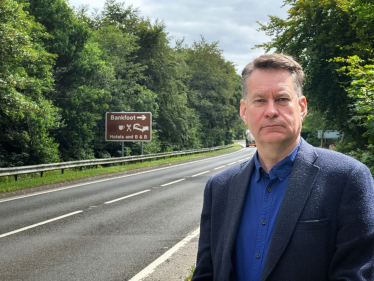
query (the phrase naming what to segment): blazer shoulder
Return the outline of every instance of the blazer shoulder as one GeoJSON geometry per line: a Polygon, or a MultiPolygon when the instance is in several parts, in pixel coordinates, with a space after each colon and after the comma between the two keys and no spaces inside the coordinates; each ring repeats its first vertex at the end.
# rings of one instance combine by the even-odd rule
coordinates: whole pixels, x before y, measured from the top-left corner
{"type": "Polygon", "coordinates": [[[336,169],[341,167],[342,168],[349,168],[351,169],[360,167],[361,168],[368,167],[361,162],[353,158],[342,153],[326,149],[320,148],[314,148],[318,157],[315,163],[315,164],[320,166],[323,167],[333,167],[336,169]]]}
{"type": "Polygon", "coordinates": [[[348,169],[351,170],[356,168],[360,168],[367,169],[366,165],[359,161],[353,158],[342,153],[327,149],[315,147],[312,146],[303,140],[300,147],[299,151],[297,155],[298,160],[304,161],[321,168],[331,168],[335,170],[344,169],[344,170],[348,169]]]}

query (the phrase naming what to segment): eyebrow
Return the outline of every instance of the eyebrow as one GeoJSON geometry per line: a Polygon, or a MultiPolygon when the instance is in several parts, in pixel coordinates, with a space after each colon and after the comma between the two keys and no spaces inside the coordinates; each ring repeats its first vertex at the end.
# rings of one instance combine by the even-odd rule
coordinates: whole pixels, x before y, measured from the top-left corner
{"type": "Polygon", "coordinates": [[[277,93],[274,95],[275,97],[280,96],[288,95],[286,96],[292,96],[292,94],[291,93],[286,91],[282,91],[282,92],[277,93]]]}
{"type": "MultiPolygon", "coordinates": [[[[292,97],[292,94],[290,92],[286,91],[284,91],[274,94],[275,97],[283,96],[287,96],[292,97]]],[[[262,98],[266,97],[268,95],[261,93],[256,93],[251,96],[251,99],[262,98]]]]}
{"type": "Polygon", "coordinates": [[[253,99],[258,98],[262,98],[267,95],[260,93],[256,93],[250,97],[253,99]]]}

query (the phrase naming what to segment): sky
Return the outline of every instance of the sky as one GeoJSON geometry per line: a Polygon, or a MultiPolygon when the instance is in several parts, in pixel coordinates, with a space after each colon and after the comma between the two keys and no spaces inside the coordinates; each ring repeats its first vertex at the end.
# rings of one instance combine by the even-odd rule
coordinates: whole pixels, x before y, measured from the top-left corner
{"type": "MultiPolygon", "coordinates": [[[[264,53],[263,49],[252,49],[255,45],[270,41],[270,37],[263,32],[256,31],[259,27],[257,21],[263,24],[269,21],[268,15],[274,15],[286,20],[288,7],[282,7],[284,0],[174,0],[119,0],[116,2],[125,2],[126,7],[131,5],[139,10],[141,16],[148,18],[153,22],[157,19],[161,20],[165,23],[167,32],[173,37],[172,42],[176,40],[184,39],[184,43],[191,47],[194,41],[199,41],[202,35],[208,43],[219,41],[218,48],[222,50],[224,58],[234,63],[237,73],[240,74],[245,65],[250,62],[256,57],[264,53]]],[[[69,0],[69,5],[77,7],[88,4],[91,12],[95,8],[101,10],[104,6],[105,0],[69,0]]]]}

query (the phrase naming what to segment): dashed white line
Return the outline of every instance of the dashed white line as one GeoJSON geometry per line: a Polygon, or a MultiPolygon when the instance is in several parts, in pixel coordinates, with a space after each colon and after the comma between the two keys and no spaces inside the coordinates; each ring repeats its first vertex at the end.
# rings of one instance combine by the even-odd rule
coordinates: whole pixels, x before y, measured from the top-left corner
{"type": "Polygon", "coordinates": [[[161,185],[161,186],[165,186],[173,184],[184,180],[186,179],[181,179],[179,180],[178,180],[171,182],[161,185]]]}
{"type": "Polygon", "coordinates": [[[119,198],[109,201],[108,201],[103,204],[109,204],[122,200],[138,195],[143,193],[148,192],[151,190],[149,189],[147,190],[146,190],[132,194],[119,198]]]}
{"type": "Polygon", "coordinates": [[[209,171],[205,171],[200,173],[190,176],[193,177],[194,177],[207,173],[211,172],[209,171]]]}
{"type": "Polygon", "coordinates": [[[226,167],[224,166],[226,165],[214,168],[214,170],[220,169],[226,167]]]}
{"type": "Polygon", "coordinates": [[[233,162],[226,165],[232,165],[238,162],[235,162],[237,161],[233,162]]]}
{"type": "Polygon", "coordinates": [[[6,233],[0,235],[0,239],[1,238],[17,233],[42,225],[55,221],[71,216],[72,216],[79,213],[84,212],[81,210],[79,211],[74,212],[64,215],[51,219],[35,224],[22,228],[6,233]]]}

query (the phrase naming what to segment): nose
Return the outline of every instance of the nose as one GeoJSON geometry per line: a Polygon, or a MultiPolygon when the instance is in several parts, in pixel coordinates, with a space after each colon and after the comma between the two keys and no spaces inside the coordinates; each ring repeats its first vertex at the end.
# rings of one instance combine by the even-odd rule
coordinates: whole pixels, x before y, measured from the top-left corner
{"type": "Polygon", "coordinates": [[[268,118],[274,118],[278,117],[279,114],[277,109],[276,106],[275,102],[273,100],[269,100],[267,103],[265,111],[265,116],[268,118]]]}

